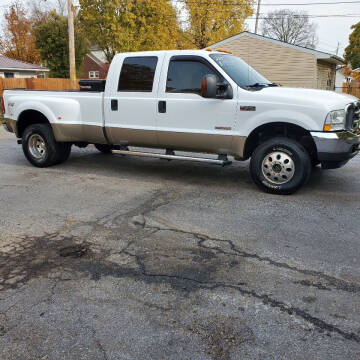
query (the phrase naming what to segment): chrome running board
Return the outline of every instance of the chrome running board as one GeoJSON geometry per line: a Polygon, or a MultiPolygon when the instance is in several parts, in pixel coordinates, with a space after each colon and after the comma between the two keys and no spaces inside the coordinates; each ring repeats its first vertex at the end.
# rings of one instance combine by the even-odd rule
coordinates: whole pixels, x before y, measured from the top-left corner
{"type": "Polygon", "coordinates": [[[218,165],[225,166],[232,164],[232,162],[228,160],[226,156],[220,154],[218,159],[212,159],[199,157],[187,156],[174,155],[170,155],[155,153],[140,152],[136,151],[120,150],[112,150],[113,154],[128,155],[134,156],[149,157],[170,160],[176,160],[193,161],[206,163],[210,163],[218,165]]]}

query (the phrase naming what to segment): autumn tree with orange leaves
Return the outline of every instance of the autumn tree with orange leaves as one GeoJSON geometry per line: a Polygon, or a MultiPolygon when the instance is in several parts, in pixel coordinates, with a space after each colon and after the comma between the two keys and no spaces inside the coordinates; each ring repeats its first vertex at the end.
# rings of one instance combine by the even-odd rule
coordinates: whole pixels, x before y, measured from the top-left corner
{"type": "Polygon", "coordinates": [[[343,67],[343,72],[344,76],[349,77],[351,77],[356,81],[360,82],[360,73],[357,69],[357,71],[352,70],[350,66],[348,65],[343,67]]]}
{"type": "Polygon", "coordinates": [[[35,38],[32,27],[32,20],[28,17],[25,9],[21,3],[17,2],[9,6],[9,8],[5,13],[5,21],[3,29],[3,33],[0,37],[0,53],[5,56],[18,60],[36,64],[40,64],[40,54],[35,45],[35,38]]]}

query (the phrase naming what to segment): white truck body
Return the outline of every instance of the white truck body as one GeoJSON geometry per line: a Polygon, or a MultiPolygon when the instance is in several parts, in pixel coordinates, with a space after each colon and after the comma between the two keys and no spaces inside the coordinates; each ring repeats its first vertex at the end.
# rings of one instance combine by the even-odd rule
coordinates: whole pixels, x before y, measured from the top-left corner
{"type": "MultiPolygon", "coordinates": [[[[261,129],[285,127],[283,136],[287,136],[287,125],[291,131],[303,131],[302,138],[308,136],[319,156],[318,161],[323,163],[324,167],[336,168],[358,153],[359,147],[358,127],[360,104],[357,98],[348,95],[327,91],[308,89],[275,87],[271,83],[242,86],[237,71],[233,66],[236,62],[231,55],[217,52],[188,50],[190,51],[165,51],[126,53],[116,55],[111,64],[104,92],[77,92],[5,90],[3,96],[8,129],[21,138],[27,124],[37,114],[42,114],[42,120],[50,123],[56,142],[107,144],[113,146],[137,146],[210,153],[234,156],[238,160],[250,158],[254,149],[252,135],[262,137],[261,129]],[[201,96],[197,88],[193,91],[185,86],[190,74],[183,72],[183,85],[180,64],[187,70],[188,62],[206,72],[203,68],[207,68],[232,93],[227,98],[219,96],[211,98],[201,96]],[[150,67],[143,66],[136,83],[144,81],[148,87],[146,91],[136,90],[120,90],[122,82],[118,78],[126,77],[124,62],[129,71],[148,59],[155,63],[151,90],[144,71],[150,67]],[[324,128],[326,120],[331,112],[343,110],[346,117],[343,128],[334,131],[324,128]],[[345,144],[339,145],[334,144],[347,133],[349,138],[345,144]],[[186,87],[183,92],[176,87],[186,87]],[[351,108],[351,119],[349,119],[349,108],[351,108]],[[337,154],[332,160],[331,153],[337,154]],[[228,67],[220,65],[227,62],[228,67]],[[137,60],[140,64],[131,64],[137,60]],[[172,85],[172,81],[178,82],[172,85]]],[[[242,77],[259,78],[255,71],[248,66],[248,74],[244,73],[242,77]]],[[[194,79],[199,75],[194,70],[194,79]]]]}

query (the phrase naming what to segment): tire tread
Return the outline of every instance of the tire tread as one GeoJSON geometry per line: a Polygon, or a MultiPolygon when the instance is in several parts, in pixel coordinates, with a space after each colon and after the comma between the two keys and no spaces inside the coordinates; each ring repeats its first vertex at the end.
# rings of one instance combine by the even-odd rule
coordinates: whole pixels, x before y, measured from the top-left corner
{"type": "Polygon", "coordinates": [[[251,158],[250,165],[250,171],[253,180],[258,187],[265,192],[273,194],[284,195],[289,195],[294,193],[307,183],[310,177],[312,168],[310,156],[305,148],[297,141],[283,137],[277,137],[268,140],[260,144],[255,150],[251,158]],[[263,183],[261,166],[263,159],[267,152],[275,147],[283,147],[288,149],[296,155],[298,164],[296,168],[298,175],[288,183],[274,187],[267,186],[263,183]]]}

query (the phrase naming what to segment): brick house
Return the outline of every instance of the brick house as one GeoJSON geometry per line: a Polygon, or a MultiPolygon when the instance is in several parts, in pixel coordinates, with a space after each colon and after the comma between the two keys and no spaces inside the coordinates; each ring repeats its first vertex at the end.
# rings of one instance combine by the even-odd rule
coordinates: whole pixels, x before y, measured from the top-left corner
{"type": "Polygon", "coordinates": [[[109,64],[104,54],[101,50],[97,50],[96,48],[93,48],[90,53],[85,56],[82,66],[81,79],[106,79],[109,68],[109,64]]]}

